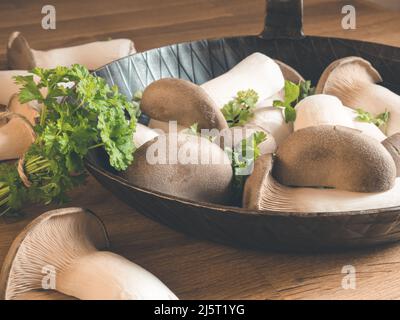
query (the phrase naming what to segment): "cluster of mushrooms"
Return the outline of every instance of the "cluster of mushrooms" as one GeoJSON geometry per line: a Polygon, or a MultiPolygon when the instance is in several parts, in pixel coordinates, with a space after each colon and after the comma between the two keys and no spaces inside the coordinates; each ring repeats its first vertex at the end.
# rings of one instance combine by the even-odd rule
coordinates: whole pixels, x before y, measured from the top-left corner
{"type": "Polygon", "coordinates": [[[7,58],[9,70],[0,71],[0,161],[7,160],[18,159],[26,152],[33,140],[31,125],[35,124],[35,119],[38,115],[37,111],[38,107],[34,103],[22,104],[19,103],[17,94],[21,87],[15,83],[14,77],[20,75],[24,76],[28,75],[30,70],[36,67],[47,68],[54,68],[58,66],[64,66],[68,67],[74,64],[80,64],[91,70],[96,69],[108,63],[136,52],[133,42],[128,39],[118,39],[103,41],[99,41],[71,47],[53,49],[45,51],[32,49],[27,41],[20,32],[13,32],[10,36],[7,45],[7,58]],[[101,53],[93,56],[93,52],[101,53]]]}
{"type": "Polygon", "coordinates": [[[270,211],[299,212],[341,212],[392,207],[400,205],[400,136],[400,96],[375,83],[382,82],[380,75],[369,62],[359,57],[348,57],[333,62],[323,73],[316,88],[316,92],[300,101],[295,107],[297,116],[295,122],[286,122],[282,108],[272,106],[273,101],[283,99],[285,79],[297,83],[305,80],[297,71],[279,61],[274,60],[260,53],[253,53],[226,73],[201,85],[197,85],[185,80],[166,78],[153,82],[144,90],[140,106],[142,111],[151,118],[149,126],[139,125],[134,137],[137,148],[134,162],[122,176],[133,184],[146,189],[193,201],[232,205],[231,185],[233,172],[229,161],[222,161],[215,164],[167,163],[151,163],[148,159],[153,147],[163,138],[167,147],[174,138],[179,147],[189,150],[199,157],[201,153],[219,155],[221,159],[227,156],[219,140],[215,142],[202,136],[198,137],[188,133],[186,128],[197,122],[199,129],[215,129],[219,132],[230,132],[223,140],[228,138],[234,147],[240,142],[235,133],[240,131],[240,138],[247,137],[256,131],[264,131],[268,137],[260,146],[261,155],[255,162],[254,169],[245,182],[242,201],[243,208],[270,211]],[[229,128],[221,109],[239,90],[253,89],[258,93],[259,99],[253,117],[243,126],[229,128]],[[372,123],[359,121],[357,110],[360,108],[374,116],[387,111],[390,115],[384,130],[372,123]],[[167,131],[169,121],[177,121],[176,133],[167,131]]]}
{"type": "Polygon", "coordinates": [[[13,32],[8,39],[7,48],[7,61],[9,70],[0,71],[0,105],[7,105],[11,96],[20,90],[12,77],[20,75],[25,76],[29,74],[29,71],[36,67],[47,68],[54,68],[58,66],[70,66],[74,64],[81,64],[90,70],[94,70],[106,64],[136,52],[133,42],[128,39],[116,39],[104,41],[98,41],[76,46],[62,48],[58,48],[44,51],[31,48],[28,42],[20,32],[13,32]]]}
{"type": "MultiPolygon", "coordinates": [[[[158,278],[138,265],[114,253],[106,251],[109,247],[108,235],[101,220],[91,212],[80,208],[65,208],[44,213],[30,223],[15,239],[4,260],[0,275],[0,299],[17,300],[99,299],[112,300],[120,299],[173,300],[178,298],[158,278]]],[[[8,45],[8,61],[11,71],[0,71],[0,161],[18,159],[26,152],[35,138],[32,128],[38,116],[37,106],[32,103],[20,104],[17,93],[19,89],[12,76],[29,74],[27,70],[37,67],[50,68],[57,66],[69,66],[76,63],[81,64],[92,70],[112,61],[135,52],[132,41],[124,39],[96,42],[73,47],[42,51],[31,49],[20,33],[16,32],[11,35],[8,45]],[[93,56],[93,52],[101,53],[93,56]]]]}

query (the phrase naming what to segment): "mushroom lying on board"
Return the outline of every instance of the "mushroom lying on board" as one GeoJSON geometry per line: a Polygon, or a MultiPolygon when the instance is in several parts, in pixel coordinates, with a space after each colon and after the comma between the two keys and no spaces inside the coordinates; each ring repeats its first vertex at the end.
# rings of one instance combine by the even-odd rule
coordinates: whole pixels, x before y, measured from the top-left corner
{"type": "Polygon", "coordinates": [[[216,129],[221,130],[229,127],[222,113],[215,103],[201,87],[189,81],[180,79],[170,78],[165,78],[156,81],[147,86],[143,93],[140,105],[141,110],[150,117],[157,120],[166,122],[171,121],[177,121],[178,124],[185,127],[189,127],[197,122],[199,129],[216,129]]]}
{"type": "Polygon", "coordinates": [[[14,79],[12,78],[15,76],[20,76],[18,75],[24,76],[28,75],[28,72],[23,70],[8,70],[4,71],[0,71],[0,104],[4,105],[8,105],[10,99],[14,94],[18,93],[20,89],[20,85],[16,84],[14,79]]]}
{"type": "Polygon", "coordinates": [[[399,178],[400,174],[400,133],[396,133],[383,141],[382,144],[388,151],[391,155],[394,161],[396,166],[397,175],[399,178]]]}
{"type": "Polygon", "coordinates": [[[126,171],[121,173],[122,177],[138,187],[194,201],[229,204],[231,200],[230,187],[233,173],[230,160],[226,153],[216,144],[211,142],[206,138],[190,134],[181,133],[175,134],[161,135],[141,146],[135,153],[135,161],[126,171]]]}
{"type": "Polygon", "coordinates": [[[371,123],[361,122],[356,120],[357,114],[354,110],[343,106],[340,100],[334,96],[323,94],[315,94],[317,95],[308,96],[297,104],[295,108],[297,116],[294,122],[294,131],[295,131],[308,127],[322,125],[335,125],[344,126],[357,129],[363,132],[363,133],[380,141],[381,141],[387,138],[380,129],[375,125],[371,123]]]}
{"type": "Polygon", "coordinates": [[[258,93],[260,102],[277,94],[284,88],[284,78],[281,70],[279,66],[274,60],[263,54],[256,52],[247,57],[240,62],[226,73],[203,84],[201,86],[208,94],[215,103],[221,108],[236,96],[237,92],[242,90],[253,89],[258,93]]]}
{"type": "Polygon", "coordinates": [[[329,189],[298,187],[293,188],[285,186],[277,182],[272,175],[273,161],[272,155],[268,154],[259,157],[255,162],[254,170],[247,180],[245,184],[243,196],[243,207],[250,209],[268,211],[313,213],[320,212],[343,212],[394,207],[400,206],[400,178],[397,178],[394,187],[388,191],[379,193],[354,192],[334,189],[329,189]]]}
{"type": "Polygon", "coordinates": [[[357,130],[339,126],[322,125],[302,129],[294,132],[278,147],[273,171],[273,175],[279,183],[289,186],[312,187],[328,187],[357,192],[382,192],[391,189],[394,185],[396,174],[396,167],[394,161],[389,153],[379,141],[370,138],[357,130]]]}
{"type": "Polygon", "coordinates": [[[126,259],[113,253],[101,250],[108,248],[109,243],[105,228],[101,221],[91,212],[78,208],[67,208],[47,212],[36,219],[22,231],[20,235],[15,239],[4,261],[0,281],[0,296],[7,300],[17,299],[22,295],[29,296],[29,292],[44,289],[54,289],[63,294],[85,300],[118,300],[177,299],[175,295],[158,279],[146,270],[126,259]]]}
{"type": "Polygon", "coordinates": [[[147,142],[153,139],[159,135],[157,131],[139,123],[137,123],[135,132],[133,138],[136,148],[138,148],[147,142]]]}
{"type": "Polygon", "coordinates": [[[128,39],[119,39],[104,41],[99,41],[81,45],[44,51],[31,49],[26,39],[22,36],[20,32],[13,32],[9,38],[7,49],[7,54],[8,64],[10,69],[23,69],[30,70],[35,67],[50,68],[54,68],[58,66],[70,66],[74,64],[79,64],[83,65],[90,70],[94,70],[108,63],[136,52],[133,42],[128,39]]]}
{"type": "Polygon", "coordinates": [[[323,73],[318,83],[316,90],[317,93],[323,93],[333,95],[339,98],[345,106],[355,109],[359,108],[372,114],[377,115],[387,111],[390,112],[390,116],[387,127],[387,134],[390,136],[400,131],[400,97],[396,94],[384,87],[375,83],[383,81],[377,70],[367,61],[358,57],[347,57],[333,62],[323,73]]]}

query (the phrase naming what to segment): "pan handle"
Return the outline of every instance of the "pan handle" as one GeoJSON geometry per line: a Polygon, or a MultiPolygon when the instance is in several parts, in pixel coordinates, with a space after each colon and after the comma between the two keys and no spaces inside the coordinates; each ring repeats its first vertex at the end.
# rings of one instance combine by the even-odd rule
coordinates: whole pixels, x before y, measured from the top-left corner
{"type": "Polygon", "coordinates": [[[300,39],[304,37],[303,28],[303,0],[266,0],[266,14],[263,32],[259,35],[262,39],[279,39],[283,38],[288,39],[300,39]]]}

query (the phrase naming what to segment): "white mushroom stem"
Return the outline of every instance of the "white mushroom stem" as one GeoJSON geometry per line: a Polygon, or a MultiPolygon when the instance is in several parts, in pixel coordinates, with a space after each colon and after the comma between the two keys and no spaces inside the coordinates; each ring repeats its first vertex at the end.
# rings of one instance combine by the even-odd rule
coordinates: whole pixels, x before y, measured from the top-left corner
{"type": "Polygon", "coordinates": [[[293,124],[290,122],[286,124],[282,108],[270,107],[263,107],[255,110],[253,118],[248,122],[248,125],[270,133],[274,138],[277,145],[279,146],[281,142],[287,138],[293,131],[293,124]]]}
{"type": "Polygon", "coordinates": [[[138,148],[142,145],[158,136],[159,134],[157,131],[139,123],[137,123],[136,126],[136,130],[133,137],[134,143],[136,147],[137,148],[138,148]]]}
{"type": "Polygon", "coordinates": [[[360,84],[360,86],[352,92],[349,89],[349,94],[340,94],[341,98],[346,105],[354,109],[360,108],[365,111],[369,112],[375,116],[387,111],[391,113],[387,124],[386,131],[388,136],[392,135],[400,131],[400,97],[386,88],[375,84],[360,84]]]}
{"type": "Polygon", "coordinates": [[[62,271],[57,278],[57,284],[56,289],[64,294],[84,300],[165,300],[176,300],[177,298],[160,280],[141,267],[120,256],[110,252],[93,251],[79,257],[72,262],[68,269],[62,271]]]}
{"type": "Polygon", "coordinates": [[[321,94],[308,96],[297,104],[295,108],[297,116],[294,122],[294,131],[296,131],[306,127],[322,125],[339,125],[354,128],[352,119],[343,107],[341,101],[337,98],[333,96],[321,94]]]}
{"type": "Polygon", "coordinates": [[[246,182],[243,199],[243,206],[246,208],[268,211],[289,212],[307,212],[311,213],[322,212],[342,212],[386,208],[400,206],[400,178],[396,178],[395,187],[388,191],[379,193],[364,193],[345,191],[333,189],[305,188],[301,187],[297,188],[293,188],[281,185],[271,176],[272,160],[271,155],[265,155],[256,160],[254,171],[246,182]]]}
{"type": "Polygon", "coordinates": [[[360,130],[365,134],[378,140],[378,141],[382,141],[386,139],[386,137],[378,127],[371,123],[361,122],[356,120],[357,114],[353,109],[343,106],[342,102],[335,96],[323,94],[317,94],[305,98],[295,106],[297,116],[294,125],[294,131],[296,131],[307,127],[323,125],[339,125],[360,130]]]}
{"type": "Polygon", "coordinates": [[[201,86],[210,96],[221,109],[222,107],[236,96],[237,92],[242,90],[253,89],[258,93],[260,102],[278,93],[284,86],[284,78],[281,70],[279,66],[274,60],[263,54],[257,52],[252,54],[243,60],[226,73],[203,84],[201,86]]]}
{"type": "Polygon", "coordinates": [[[10,35],[7,50],[7,54],[10,68],[31,68],[35,67],[50,68],[54,68],[58,66],[70,66],[74,64],[80,64],[91,70],[96,69],[108,63],[136,52],[133,42],[128,39],[119,39],[104,41],[100,41],[74,46],[54,49],[46,51],[32,49],[25,38],[19,32],[15,32],[10,35]]]}
{"type": "Polygon", "coordinates": [[[12,77],[20,75],[24,76],[28,75],[28,72],[23,70],[14,70],[10,71],[6,70],[8,71],[0,71],[0,104],[7,105],[8,105],[10,98],[19,91],[20,87],[20,86],[16,84],[14,78],[12,77]]]}
{"type": "Polygon", "coordinates": [[[90,70],[94,70],[106,64],[136,52],[135,48],[132,41],[127,39],[114,39],[116,40],[100,41],[94,42],[76,46],[49,50],[47,51],[43,51],[31,49],[32,54],[37,66],[45,68],[54,68],[57,66],[66,66],[68,67],[74,64],[79,64],[83,65],[90,70]]]}

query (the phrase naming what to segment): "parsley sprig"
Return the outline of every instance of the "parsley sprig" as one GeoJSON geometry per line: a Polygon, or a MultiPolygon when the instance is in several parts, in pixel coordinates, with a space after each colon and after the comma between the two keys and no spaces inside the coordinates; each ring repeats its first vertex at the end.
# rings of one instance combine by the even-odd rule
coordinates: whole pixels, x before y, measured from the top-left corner
{"type": "Polygon", "coordinates": [[[16,81],[22,88],[19,93],[20,103],[26,103],[34,101],[41,106],[39,121],[34,128],[37,138],[25,155],[24,171],[28,179],[32,184],[29,188],[25,187],[20,178],[15,164],[0,164],[0,214],[19,209],[27,202],[47,204],[53,202],[64,202],[68,199],[66,195],[69,190],[85,181],[84,160],[90,149],[103,147],[109,156],[110,165],[117,170],[125,170],[132,161],[135,148],[132,137],[136,126],[136,107],[119,93],[117,87],[109,87],[104,79],[95,76],[89,73],[87,69],[77,64],[71,67],[58,67],[54,69],[34,68],[29,76],[16,76],[16,81]],[[39,78],[39,82],[34,82],[34,74],[39,78]],[[126,119],[129,114],[130,120],[126,119]]]}
{"type": "Polygon", "coordinates": [[[257,102],[258,102],[259,96],[256,91],[250,89],[238,92],[235,98],[228,102],[221,110],[227,122],[229,127],[239,126],[243,125],[250,120],[253,115],[254,110],[257,102]]]}
{"type": "Polygon", "coordinates": [[[227,147],[225,150],[230,158],[231,160],[233,172],[232,188],[235,201],[240,202],[242,195],[245,182],[247,178],[251,173],[254,165],[255,160],[260,156],[260,150],[259,145],[267,139],[267,134],[262,131],[257,131],[251,135],[247,138],[243,139],[238,146],[234,146],[233,149],[227,147]]]}
{"type": "Polygon", "coordinates": [[[295,107],[297,103],[306,97],[310,95],[314,94],[315,90],[311,85],[311,81],[303,81],[298,84],[292,82],[285,79],[284,92],[284,101],[278,100],[273,100],[273,107],[284,107],[285,122],[294,122],[296,119],[296,112],[295,107]]]}
{"type": "Polygon", "coordinates": [[[378,116],[374,116],[370,113],[358,108],[357,110],[356,108],[357,115],[356,119],[357,121],[371,123],[384,130],[385,132],[389,120],[390,118],[390,112],[386,111],[377,115],[378,116]]]}

